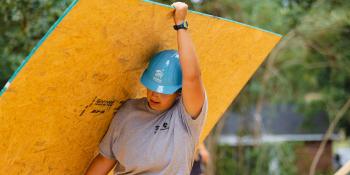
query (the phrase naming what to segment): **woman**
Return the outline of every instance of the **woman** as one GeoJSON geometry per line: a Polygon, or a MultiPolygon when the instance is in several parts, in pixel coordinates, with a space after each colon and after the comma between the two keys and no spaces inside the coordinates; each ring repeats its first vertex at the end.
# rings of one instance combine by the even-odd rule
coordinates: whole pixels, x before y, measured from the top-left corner
{"type": "Polygon", "coordinates": [[[207,99],[204,87],[201,78],[201,74],[198,61],[187,27],[186,18],[188,7],[185,3],[180,2],[176,2],[171,5],[175,7],[174,18],[175,23],[174,28],[177,32],[178,48],[178,52],[174,50],[167,50],[160,52],[153,57],[141,78],[141,82],[147,89],[147,98],[133,99],[127,101],[120,107],[112,121],[108,130],[100,144],[100,154],[95,157],[86,172],[87,175],[105,175],[116,165],[114,174],[140,174],[171,175],[175,174],[184,175],[190,174],[191,169],[194,157],[194,152],[199,140],[199,136],[204,122],[207,109],[207,99]]]}

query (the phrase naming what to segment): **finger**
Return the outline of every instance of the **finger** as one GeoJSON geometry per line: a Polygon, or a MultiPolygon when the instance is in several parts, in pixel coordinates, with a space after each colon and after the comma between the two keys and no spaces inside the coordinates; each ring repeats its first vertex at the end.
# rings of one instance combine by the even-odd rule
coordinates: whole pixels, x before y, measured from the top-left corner
{"type": "Polygon", "coordinates": [[[175,2],[170,5],[175,8],[176,8],[176,6],[177,2],[175,2]]]}
{"type": "Polygon", "coordinates": [[[180,2],[175,2],[170,5],[176,8],[176,6],[178,6],[182,3],[180,2]]]}

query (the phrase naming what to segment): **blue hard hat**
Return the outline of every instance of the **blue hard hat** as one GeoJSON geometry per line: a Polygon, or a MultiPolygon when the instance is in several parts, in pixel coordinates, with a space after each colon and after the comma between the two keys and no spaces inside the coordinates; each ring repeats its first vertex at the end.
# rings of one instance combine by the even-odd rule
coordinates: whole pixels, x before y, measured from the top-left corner
{"type": "Polygon", "coordinates": [[[143,73],[141,78],[141,82],[144,86],[153,91],[164,94],[172,94],[182,87],[182,72],[178,52],[175,50],[166,50],[159,52],[152,57],[150,62],[147,68],[143,73]]]}

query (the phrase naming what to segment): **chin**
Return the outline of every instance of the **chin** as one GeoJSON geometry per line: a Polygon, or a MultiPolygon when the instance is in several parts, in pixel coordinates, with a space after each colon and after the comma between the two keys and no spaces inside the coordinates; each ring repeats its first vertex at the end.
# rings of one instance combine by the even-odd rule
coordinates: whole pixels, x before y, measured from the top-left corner
{"type": "Polygon", "coordinates": [[[160,111],[165,110],[161,107],[157,106],[153,106],[153,109],[160,111]]]}

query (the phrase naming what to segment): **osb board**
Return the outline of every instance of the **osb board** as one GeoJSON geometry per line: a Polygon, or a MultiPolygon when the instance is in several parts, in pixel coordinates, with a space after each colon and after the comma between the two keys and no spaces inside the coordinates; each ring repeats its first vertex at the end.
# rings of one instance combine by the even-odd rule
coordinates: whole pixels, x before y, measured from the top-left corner
{"type": "MultiPolygon", "coordinates": [[[[11,79],[0,99],[0,174],[81,174],[96,153],[98,144],[108,127],[114,112],[123,100],[144,96],[146,91],[139,81],[140,75],[146,66],[151,55],[164,49],[177,49],[176,31],[172,28],[173,22],[171,7],[149,2],[134,0],[123,1],[107,0],[82,0],[74,2],[60,19],[55,24],[29,55],[24,63],[11,79]]],[[[197,54],[200,60],[202,75],[209,101],[209,107],[208,118],[201,139],[205,138],[226,109],[278,41],[281,36],[235,22],[212,16],[191,12],[188,16],[190,27],[189,31],[195,44],[197,54]]]]}

